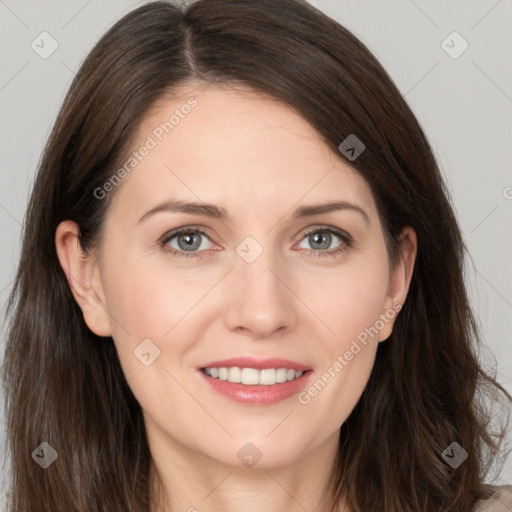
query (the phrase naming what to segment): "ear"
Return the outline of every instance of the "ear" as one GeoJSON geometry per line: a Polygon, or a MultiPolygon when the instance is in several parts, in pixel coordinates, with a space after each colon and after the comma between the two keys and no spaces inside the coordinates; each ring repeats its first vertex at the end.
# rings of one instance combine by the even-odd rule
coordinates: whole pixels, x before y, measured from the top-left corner
{"type": "Polygon", "coordinates": [[[384,326],[379,332],[379,341],[384,341],[391,335],[394,323],[399,312],[406,299],[410,285],[417,253],[417,239],[415,231],[410,227],[405,227],[402,231],[399,237],[399,248],[400,254],[397,262],[393,268],[391,268],[387,293],[385,298],[383,315],[386,319],[384,326]]]}
{"type": "Polygon", "coordinates": [[[106,337],[112,335],[110,321],[100,277],[99,268],[95,258],[85,253],[80,245],[79,236],[80,231],[78,225],[71,221],[62,221],[57,228],[55,236],[56,250],[60,264],[64,272],[73,295],[81,309],[87,326],[97,335],[106,337]]]}

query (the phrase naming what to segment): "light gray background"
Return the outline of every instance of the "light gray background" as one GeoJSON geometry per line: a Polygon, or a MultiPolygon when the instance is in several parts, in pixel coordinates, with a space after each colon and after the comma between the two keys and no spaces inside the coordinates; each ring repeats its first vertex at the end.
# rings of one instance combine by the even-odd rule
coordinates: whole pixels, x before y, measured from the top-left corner
{"type": "MultiPolygon", "coordinates": [[[[482,355],[484,362],[492,364],[493,353],[498,363],[498,380],[512,393],[512,65],[512,4],[511,0],[436,1],[416,0],[312,0],[313,4],[343,24],[367,44],[388,71],[416,114],[432,145],[452,193],[454,203],[474,265],[468,279],[473,304],[479,317],[486,347],[482,355]],[[470,45],[456,60],[446,53],[440,43],[456,30],[470,45]]],[[[65,93],[80,63],[100,36],[125,13],[144,2],[84,0],[0,0],[0,106],[2,115],[0,126],[1,161],[0,216],[1,235],[0,254],[0,301],[3,317],[20,250],[21,225],[30,188],[41,152],[65,93]],[[43,31],[48,31],[60,46],[49,58],[43,60],[30,46],[43,31]]],[[[496,483],[512,483],[512,455],[496,483]]],[[[0,427],[0,447],[5,446],[3,415],[0,427]]],[[[460,47],[460,41],[447,39],[455,52],[460,47]]],[[[6,335],[2,330],[1,349],[6,335]]]]}

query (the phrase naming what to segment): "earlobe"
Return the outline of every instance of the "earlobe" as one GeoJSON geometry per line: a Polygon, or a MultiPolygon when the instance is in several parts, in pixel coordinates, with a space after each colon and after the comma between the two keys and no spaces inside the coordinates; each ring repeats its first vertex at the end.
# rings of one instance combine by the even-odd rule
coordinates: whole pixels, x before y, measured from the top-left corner
{"type": "Polygon", "coordinates": [[[414,269],[417,251],[417,237],[415,231],[410,227],[405,227],[399,237],[400,243],[400,255],[395,267],[391,269],[388,291],[385,302],[385,312],[386,318],[392,317],[379,332],[379,341],[384,341],[391,335],[394,323],[407,297],[414,269]]]}
{"type": "Polygon", "coordinates": [[[75,299],[82,311],[86,324],[97,335],[106,337],[111,335],[110,321],[106,305],[97,263],[94,258],[83,251],[79,239],[79,226],[73,221],[63,221],[58,226],[55,235],[56,250],[60,264],[66,276],[68,284],[75,299]]]}

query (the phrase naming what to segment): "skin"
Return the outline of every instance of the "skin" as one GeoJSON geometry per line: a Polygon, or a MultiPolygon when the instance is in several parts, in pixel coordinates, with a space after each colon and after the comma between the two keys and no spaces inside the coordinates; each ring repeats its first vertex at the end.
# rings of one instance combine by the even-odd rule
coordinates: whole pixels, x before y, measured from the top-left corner
{"type": "MultiPolygon", "coordinates": [[[[356,405],[370,377],[379,340],[385,340],[391,333],[396,314],[308,404],[299,403],[296,395],[273,405],[258,406],[235,403],[211,390],[197,368],[210,361],[240,356],[289,358],[313,368],[312,384],[345,352],[364,329],[375,325],[380,315],[406,300],[416,253],[416,235],[410,227],[402,232],[405,248],[397,266],[389,266],[381,223],[369,185],[341,156],[333,154],[309,124],[287,106],[248,90],[212,87],[185,89],[155,105],[140,126],[132,150],[139,148],[156,127],[193,96],[199,104],[118,184],[106,219],[102,244],[86,256],[77,247],[78,226],[68,220],[60,224],[55,235],[58,256],[89,329],[101,336],[112,336],[127,380],[143,410],[152,457],[162,483],[158,497],[165,511],[325,511],[327,506],[321,497],[338,445],[339,428],[356,405]],[[166,251],[157,241],[169,230],[187,226],[205,229],[207,237],[198,234],[204,258],[180,258],[166,251]],[[137,222],[146,212],[171,198],[217,204],[228,211],[231,221],[164,210],[137,222]],[[370,219],[349,208],[295,220],[291,215],[298,206],[343,200],[361,207],[370,219]],[[148,337],[162,351],[150,366],[144,366],[132,351],[148,337]],[[254,237],[264,251],[253,263],[247,263],[235,250],[248,235],[254,237]],[[236,454],[248,441],[263,455],[254,467],[246,467],[236,454]],[[324,234],[328,251],[344,246],[346,250],[334,256],[313,257],[324,234]],[[351,246],[322,230],[324,226],[342,229],[354,238],[351,246]],[[314,233],[321,238],[315,246],[314,233]],[[310,238],[305,233],[317,228],[310,238]]],[[[174,238],[167,246],[185,252],[187,243],[174,238]]]]}

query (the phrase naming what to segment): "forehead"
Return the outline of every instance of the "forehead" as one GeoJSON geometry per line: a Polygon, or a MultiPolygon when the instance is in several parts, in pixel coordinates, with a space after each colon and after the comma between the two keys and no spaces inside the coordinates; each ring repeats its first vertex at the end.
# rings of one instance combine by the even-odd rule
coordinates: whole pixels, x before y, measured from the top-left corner
{"type": "Polygon", "coordinates": [[[140,124],[127,156],[138,151],[137,161],[121,184],[118,196],[134,205],[152,203],[170,198],[202,200],[223,205],[230,210],[235,208],[237,215],[253,215],[277,207],[281,210],[300,202],[314,202],[319,200],[345,199],[358,200],[372,215],[376,212],[370,189],[364,179],[340,157],[334,154],[318,133],[305,119],[284,103],[249,89],[211,86],[205,88],[193,87],[180,89],[154,103],[140,124]],[[151,149],[142,151],[145,146],[151,149]]]}

